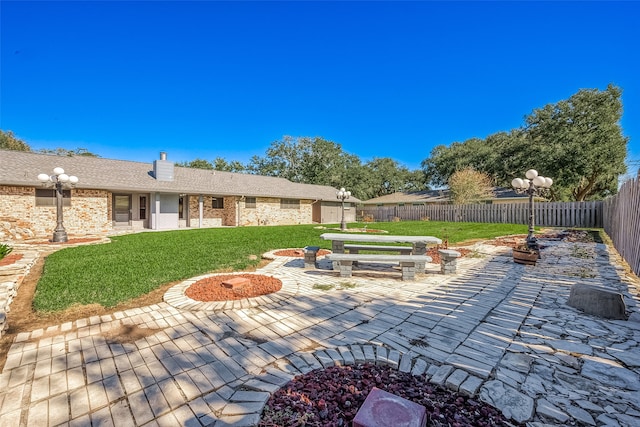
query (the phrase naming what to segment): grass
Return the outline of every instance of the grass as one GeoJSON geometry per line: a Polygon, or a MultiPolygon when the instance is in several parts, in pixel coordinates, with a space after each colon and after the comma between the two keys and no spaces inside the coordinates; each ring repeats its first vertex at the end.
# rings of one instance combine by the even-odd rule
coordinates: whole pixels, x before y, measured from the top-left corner
{"type": "MultiPolygon", "coordinates": [[[[261,254],[273,249],[303,247],[309,245],[330,249],[330,242],[319,238],[322,233],[335,230],[318,229],[313,225],[291,226],[221,228],[142,233],[112,237],[112,243],[63,249],[48,256],[42,276],[37,286],[33,304],[35,310],[41,312],[58,312],[74,305],[99,304],[108,308],[150,292],[164,284],[215,271],[240,271],[259,264],[261,254]]],[[[452,244],[475,239],[485,239],[503,235],[525,233],[527,226],[507,224],[449,223],[443,222],[417,221],[411,222],[366,224],[371,228],[381,229],[397,235],[428,235],[446,239],[452,244]]],[[[354,229],[364,224],[349,224],[354,229]]]]}

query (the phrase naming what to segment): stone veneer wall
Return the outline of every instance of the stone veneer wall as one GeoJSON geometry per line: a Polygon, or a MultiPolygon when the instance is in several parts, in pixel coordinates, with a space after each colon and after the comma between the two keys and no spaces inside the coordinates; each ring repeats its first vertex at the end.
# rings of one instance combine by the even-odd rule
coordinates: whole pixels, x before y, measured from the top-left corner
{"type": "MultiPolygon", "coordinates": [[[[56,206],[35,206],[35,187],[0,186],[0,240],[21,240],[36,237],[48,237],[56,227],[56,206]]],[[[71,189],[71,206],[64,208],[64,226],[69,234],[84,235],[105,233],[111,229],[111,193],[103,190],[71,189]]]]}
{"type": "MultiPolygon", "coordinates": [[[[212,206],[213,201],[212,200],[213,196],[203,196],[203,227],[220,226],[236,226],[236,198],[232,196],[230,197],[224,197],[224,209],[214,209],[212,206]]],[[[191,195],[189,198],[189,210],[190,226],[196,228],[199,226],[199,195],[191,195]]]]}
{"type": "Polygon", "coordinates": [[[246,208],[244,199],[240,201],[240,216],[239,225],[279,225],[308,224],[312,223],[312,200],[300,200],[300,207],[297,209],[280,209],[280,198],[262,198],[258,197],[256,200],[256,208],[246,208]]]}

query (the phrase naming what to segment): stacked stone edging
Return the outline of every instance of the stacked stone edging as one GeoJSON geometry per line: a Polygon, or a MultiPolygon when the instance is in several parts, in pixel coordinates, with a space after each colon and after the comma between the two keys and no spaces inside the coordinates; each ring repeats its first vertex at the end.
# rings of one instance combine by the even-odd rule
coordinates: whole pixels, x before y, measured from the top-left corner
{"type": "Polygon", "coordinates": [[[89,244],[107,243],[111,241],[106,237],[96,238],[96,241],[64,244],[44,243],[34,244],[29,242],[13,243],[10,245],[14,250],[11,254],[23,254],[22,258],[11,264],[4,266],[0,266],[0,338],[4,335],[9,326],[7,319],[7,314],[10,310],[10,306],[17,294],[19,288],[25,278],[42,253],[50,253],[61,249],[89,244]]]}
{"type": "Polygon", "coordinates": [[[5,333],[8,328],[7,314],[10,310],[10,306],[13,301],[24,278],[28,273],[39,257],[39,253],[35,251],[19,252],[15,252],[23,255],[21,259],[11,264],[0,267],[0,337],[4,336],[5,333]]]}

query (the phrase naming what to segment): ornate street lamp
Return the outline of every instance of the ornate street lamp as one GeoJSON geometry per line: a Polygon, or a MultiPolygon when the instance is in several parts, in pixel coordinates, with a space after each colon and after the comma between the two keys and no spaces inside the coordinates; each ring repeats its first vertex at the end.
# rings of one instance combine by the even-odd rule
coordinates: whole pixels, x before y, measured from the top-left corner
{"type": "Polygon", "coordinates": [[[52,185],[55,189],[56,193],[57,225],[54,231],[52,241],[55,242],[66,242],[68,239],[67,233],[63,224],[63,188],[74,186],[80,180],[75,176],[65,174],[64,168],[56,167],[53,171],[53,175],[42,173],[38,175],[38,180],[45,186],[52,185]]]}
{"type": "Polygon", "coordinates": [[[350,191],[346,191],[345,188],[340,188],[340,190],[336,192],[337,199],[341,200],[342,215],[341,224],[341,231],[346,231],[345,212],[345,200],[350,198],[348,197],[352,196],[350,191]]]}
{"type": "Polygon", "coordinates": [[[540,176],[536,170],[530,169],[525,173],[526,179],[516,178],[512,180],[511,184],[518,193],[525,193],[529,195],[529,226],[528,235],[526,239],[528,249],[538,250],[539,248],[534,233],[534,195],[539,195],[544,193],[552,186],[553,182],[551,178],[540,176]]]}

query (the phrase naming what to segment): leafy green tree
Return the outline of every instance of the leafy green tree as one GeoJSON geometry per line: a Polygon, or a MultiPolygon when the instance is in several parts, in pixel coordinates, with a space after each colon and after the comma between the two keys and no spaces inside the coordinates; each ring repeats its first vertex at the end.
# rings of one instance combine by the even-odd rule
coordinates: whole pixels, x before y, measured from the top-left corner
{"type": "Polygon", "coordinates": [[[177,162],[176,165],[178,166],[192,168],[204,169],[209,170],[213,170],[214,168],[213,164],[206,160],[197,158],[196,159],[188,162],[177,162]]]}
{"type": "Polygon", "coordinates": [[[428,182],[438,185],[445,185],[453,173],[466,167],[487,173],[495,185],[509,186],[512,179],[523,175],[527,169],[534,168],[544,175],[554,179],[551,195],[554,200],[574,200],[579,201],[603,198],[617,191],[618,177],[626,172],[625,162],[628,139],[623,136],[620,121],[622,113],[621,90],[610,84],[606,90],[582,89],[568,99],[536,109],[525,118],[525,126],[506,132],[499,132],[484,139],[475,138],[461,143],[455,142],[448,147],[441,145],[434,148],[430,156],[421,163],[428,182]]]}
{"type": "Polygon", "coordinates": [[[39,153],[48,154],[71,157],[75,156],[94,157],[100,157],[100,156],[91,152],[84,148],[76,148],[75,150],[71,150],[59,147],[54,149],[48,149],[44,148],[38,150],[39,153]]]}
{"type": "Polygon", "coordinates": [[[390,158],[375,158],[364,165],[370,182],[370,187],[367,193],[367,198],[371,198],[393,193],[405,191],[409,192],[414,191],[419,191],[427,189],[422,174],[418,171],[411,171],[394,160],[390,158]]]}
{"type": "Polygon", "coordinates": [[[363,200],[398,191],[418,191],[426,188],[423,174],[420,170],[411,171],[389,158],[375,158],[364,165],[358,156],[345,152],[340,144],[317,137],[297,137],[285,136],[282,140],[274,141],[267,150],[265,157],[254,156],[246,168],[252,173],[270,176],[279,176],[295,182],[331,186],[335,188],[345,187],[356,197],[363,200]]]}
{"type": "Polygon", "coordinates": [[[29,145],[15,136],[11,130],[5,131],[0,130],[0,149],[14,150],[19,151],[32,151],[29,145]]]}
{"type": "Polygon", "coordinates": [[[340,144],[317,137],[297,137],[285,136],[282,140],[274,141],[267,150],[265,157],[253,156],[247,168],[252,173],[269,176],[277,176],[296,182],[349,188],[356,198],[359,191],[354,188],[362,176],[362,166],[357,156],[344,152],[340,144]]]}
{"type": "Polygon", "coordinates": [[[626,172],[625,160],[627,153],[628,138],[623,136],[620,121],[622,113],[621,89],[610,84],[606,90],[583,89],[566,100],[534,110],[526,119],[527,130],[531,143],[529,149],[538,152],[538,157],[545,173],[554,178],[552,190],[558,198],[580,201],[597,198],[603,198],[617,192],[618,177],[626,172]]]}
{"type": "Polygon", "coordinates": [[[244,172],[246,169],[242,163],[238,161],[233,161],[227,162],[224,158],[216,157],[213,163],[213,169],[221,171],[234,172],[244,172]]]}
{"type": "Polygon", "coordinates": [[[488,174],[477,171],[470,167],[454,172],[449,179],[448,184],[453,204],[464,204],[475,203],[492,198],[494,195],[492,179],[488,174]]]}

